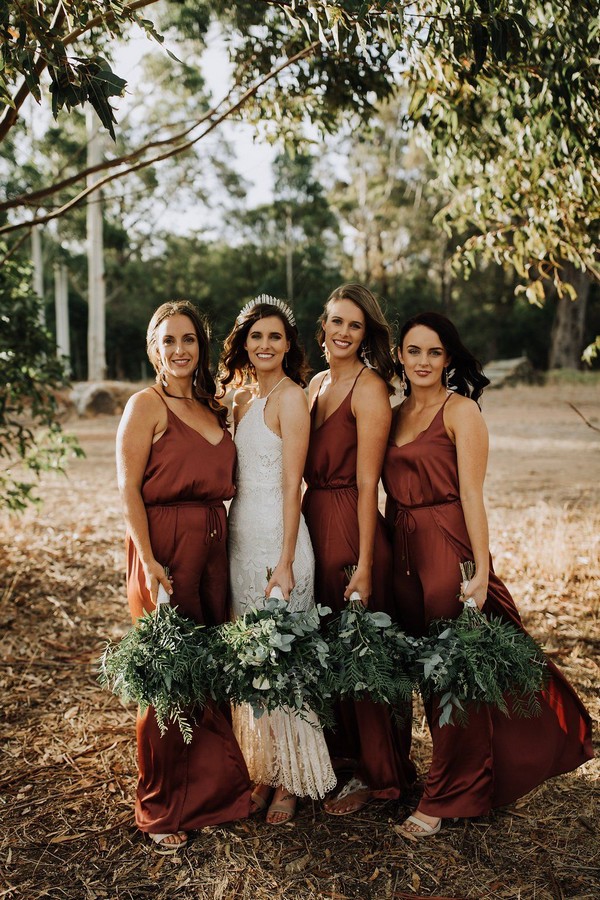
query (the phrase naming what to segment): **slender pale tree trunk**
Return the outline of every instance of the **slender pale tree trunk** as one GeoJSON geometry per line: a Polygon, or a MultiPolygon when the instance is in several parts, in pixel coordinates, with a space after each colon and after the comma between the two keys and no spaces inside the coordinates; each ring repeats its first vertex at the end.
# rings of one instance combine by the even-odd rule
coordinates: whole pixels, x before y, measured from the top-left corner
{"type": "Polygon", "coordinates": [[[68,300],[68,282],[67,267],[62,263],[56,263],[54,269],[56,325],[56,333],[57,355],[67,360],[67,367],[70,375],[70,346],[69,323],[68,300]]]}
{"type": "MultiPolygon", "coordinates": [[[[33,226],[31,230],[31,245],[33,272],[33,288],[35,292],[43,302],[44,296],[43,258],[42,244],[40,226],[33,226]]],[[[45,317],[44,308],[42,304],[40,312],[40,320],[45,324],[45,317]]]]}
{"type": "MultiPolygon", "coordinates": [[[[558,298],[556,311],[551,334],[551,344],[549,354],[549,369],[557,368],[580,369],[582,365],[581,357],[584,347],[584,333],[587,305],[591,284],[591,279],[589,274],[578,269],[570,263],[565,263],[562,273],[562,281],[572,284],[577,294],[577,299],[572,301],[566,293],[558,298]]],[[[551,299],[556,292],[553,286],[547,300],[551,299]]]]}
{"type": "Polygon", "coordinates": [[[286,273],[287,295],[287,300],[290,305],[293,305],[294,299],[293,257],[293,249],[294,251],[293,238],[292,217],[291,206],[286,207],[286,229],[285,233],[286,247],[286,273]]]}
{"type": "MultiPolygon", "coordinates": [[[[90,194],[87,205],[88,292],[88,381],[102,380],[106,374],[105,339],[105,285],[103,251],[103,223],[101,190],[90,194]]],[[[88,168],[102,163],[102,144],[92,112],[87,112],[87,133],[88,141],[87,162],[88,168]]],[[[88,185],[93,184],[98,180],[98,176],[92,175],[88,177],[88,185]]]]}

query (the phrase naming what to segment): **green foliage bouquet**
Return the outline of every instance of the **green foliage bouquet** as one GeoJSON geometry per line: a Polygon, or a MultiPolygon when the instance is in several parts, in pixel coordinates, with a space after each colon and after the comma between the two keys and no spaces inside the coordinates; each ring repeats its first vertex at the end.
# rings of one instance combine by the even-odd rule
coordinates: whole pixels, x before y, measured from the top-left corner
{"type": "MultiPolygon", "coordinates": [[[[420,689],[424,697],[438,696],[441,709],[440,725],[453,724],[455,717],[458,724],[464,725],[468,720],[467,705],[485,703],[495,707],[505,714],[526,717],[540,715],[540,705],[537,695],[547,681],[547,670],[543,651],[533,638],[517,626],[498,617],[486,617],[471,600],[465,600],[465,606],[457,618],[450,620],[436,620],[431,624],[428,637],[424,639],[418,659],[420,689]]],[[[473,563],[461,564],[463,575],[463,589],[475,572],[473,563]]]]}
{"type": "Polygon", "coordinates": [[[118,644],[108,644],[100,660],[99,682],[123,700],[138,702],[142,715],[150,705],[154,708],[159,728],[163,736],[170,722],[177,723],[185,743],[191,742],[193,712],[204,705],[210,681],[209,669],[212,664],[208,643],[208,630],[188,618],[182,617],[169,602],[158,603],[153,611],[144,613],[118,644]]]}
{"type": "Polygon", "coordinates": [[[212,631],[211,639],[213,683],[210,690],[217,701],[251,705],[255,716],[259,719],[264,713],[284,708],[295,712],[303,718],[312,721],[308,714],[312,710],[323,724],[331,724],[330,693],[324,686],[324,677],[329,667],[329,649],[319,632],[320,618],[331,611],[327,608],[318,606],[306,612],[290,612],[287,604],[283,599],[271,598],[266,600],[263,608],[251,610],[233,622],[227,623],[212,631]]]}
{"type": "MultiPolygon", "coordinates": [[[[392,623],[390,616],[383,612],[373,612],[364,607],[358,595],[353,594],[343,610],[330,624],[327,634],[331,661],[328,682],[333,692],[342,698],[363,699],[368,696],[376,702],[394,705],[410,699],[414,686],[414,662],[418,654],[418,641],[406,635],[392,623]]],[[[353,574],[350,567],[347,571],[348,578],[353,574]]]]}

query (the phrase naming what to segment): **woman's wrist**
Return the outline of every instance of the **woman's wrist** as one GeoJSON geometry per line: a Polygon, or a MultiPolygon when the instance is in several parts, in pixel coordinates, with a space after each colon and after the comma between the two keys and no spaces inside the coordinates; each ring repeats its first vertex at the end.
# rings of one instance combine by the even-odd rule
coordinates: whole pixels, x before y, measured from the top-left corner
{"type": "Polygon", "coordinates": [[[292,568],[294,561],[294,556],[288,557],[284,557],[282,556],[279,560],[275,568],[292,568]]]}

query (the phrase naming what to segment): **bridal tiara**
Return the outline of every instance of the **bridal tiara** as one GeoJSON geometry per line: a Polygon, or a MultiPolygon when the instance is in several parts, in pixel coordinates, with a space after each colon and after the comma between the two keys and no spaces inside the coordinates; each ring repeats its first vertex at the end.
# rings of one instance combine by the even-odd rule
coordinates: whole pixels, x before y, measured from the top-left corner
{"type": "Polygon", "coordinates": [[[266,294],[262,294],[257,297],[249,301],[240,311],[236,320],[237,325],[242,323],[243,317],[255,307],[262,304],[269,305],[275,307],[281,312],[292,327],[296,327],[296,321],[292,309],[284,301],[266,294]]]}

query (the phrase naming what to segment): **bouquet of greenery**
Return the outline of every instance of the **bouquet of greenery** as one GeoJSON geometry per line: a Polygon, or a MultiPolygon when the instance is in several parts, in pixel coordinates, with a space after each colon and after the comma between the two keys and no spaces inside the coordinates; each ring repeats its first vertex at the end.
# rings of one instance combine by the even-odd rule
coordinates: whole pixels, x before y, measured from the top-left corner
{"type": "Polygon", "coordinates": [[[278,709],[286,709],[309,721],[314,721],[308,714],[314,712],[322,724],[331,724],[331,695],[324,687],[324,677],[329,665],[329,649],[319,632],[320,618],[332,612],[327,608],[318,606],[306,612],[290,612],[287,603],[273,590],[270,598],[265,600],[264,606],[250,611],[236,620],[211,631],[212,676],[211,693],[217,701],[251,705],[256,718],[278,709]]]}
{"type": "Polygon", "coordinates": [[[474,563],[468,562],[460,565],[463,578],[461,592],[464,608],[457,618],[450,620],[436,620],[431,624],[428,637],[424,639],[418,660],[420,689],[424,697],[438,696],[441,709],[440,725],[452,724],[455,717],[458,724],[465,725],[468,719],[467,703],[484,703],[494,706],[506,715],[513,714],[522,717],[538,716],[541,710],[537,694],[545,685],[547,678],[545,658],[541,647],[526,633],[515,625],[498,617],[486,617],[477,607],[473,600],[464,598],[464,590],[474,573],[474,563]]]}
{"type": "Polygon", "coordinates": [[[99,661],[100,668],[99,679],[100,683],[126,702],[131,701],[138,703],[142,715],[150,705],[155,711],[157,723],[162,735],[166,732],[169,722],[177,723],[185,743],[191,742],[194,707],[200,708],[204,705],[210,680],[208,670],[211,663],[206,629],[187,618],[181,616],[171,604],[163,588],[154,611],[144,613],[117,644],[109,643],[99,661]]]}
{"type": "MultiPolygon", "coordinates": [[[[418,654],[418,641],[404,634],[392,621],[389,615],[383,612],[373,612],[364,607],[358,594],[353,594],[343,610],[329,625],[326,637],[329,644],[330,668],[326,679],[331,691],[342,698],[363,699],[368,696],[372,701],[394,705],[410,699],[414,685],[414,663],[418,654]]],[[[350,579],[353,570],[349,568],[346,573],[350,579]]]]}

